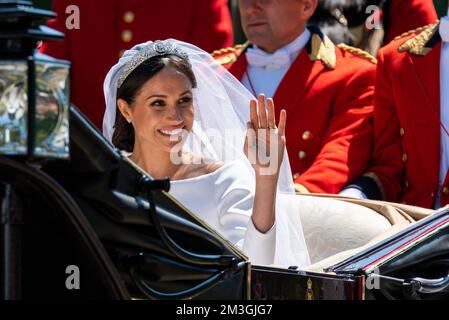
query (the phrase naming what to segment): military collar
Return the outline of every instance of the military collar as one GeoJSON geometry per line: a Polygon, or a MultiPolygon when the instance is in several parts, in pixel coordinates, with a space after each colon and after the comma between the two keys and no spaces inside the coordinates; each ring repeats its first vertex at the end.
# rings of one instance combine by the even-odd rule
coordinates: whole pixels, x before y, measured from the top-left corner
{"type": "Polygon", "coordinates": [[[401,38],[409,35],[412,33],[416,33],[418,34],[409,39],[402,44],[398,49],[399,52],[405,52],[407,51],[414,55],[424,56],[428,54],[434,47],[438,43],[442,41],[441,37],[439,33],[439,20],[437,22],[418,29],[414,30],[397,38],[401,38]]]}
{"type": "MultiPolygon", "coordinates": [[[[322,32],[318,26],[311,25],[307,27],[311,33],[311,35],[309,40],[305,47],[308,53],[309,58],[311,61],[315,61],[319,60],[329,69],[335,69],[336,65],[336,59],[335,46],[331,40],[325,35],[322,32]]],[[[241,54],[244,54],[248,48],[253,45],[247,41],[241,51],[241,54]]]]}
{"type": "Polygon", "coordinates": [[[329,69],[335,69],[336,65],[336,53],[335,46],[331,40],[325,35],[322,32],[318,26],[310,25],[312,26],[307,26],[311,33],[311,37],[306,47],[311,61],[315,61],[319,60],[329,69]]]}

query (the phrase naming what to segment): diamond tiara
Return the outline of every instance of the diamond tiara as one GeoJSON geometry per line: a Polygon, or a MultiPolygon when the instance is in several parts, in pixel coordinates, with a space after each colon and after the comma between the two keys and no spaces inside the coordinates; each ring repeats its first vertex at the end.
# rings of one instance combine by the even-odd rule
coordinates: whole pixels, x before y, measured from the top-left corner
{"type": "Polygon", "coordinates": [[[176,43],[170,40],[158,40],[147,45],[138,53],[126,64],[122,73],[119,78],[117,85],[117,88],[120,88],[128,76],[140,65],[147,60],[153,57],[157,56],[166,55],[170,54],[175,55],[185,60],[190,64],[188,57],[188,55],[177,47],[176,43]]]}

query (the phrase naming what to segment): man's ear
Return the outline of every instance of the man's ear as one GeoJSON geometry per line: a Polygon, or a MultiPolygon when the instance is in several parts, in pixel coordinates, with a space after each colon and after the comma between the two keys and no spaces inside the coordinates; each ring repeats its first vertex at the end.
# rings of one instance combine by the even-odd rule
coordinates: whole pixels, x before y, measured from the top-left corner
{"type": "Polygon", "coordinates": [[[303,0],[304,2],[304,9],[303,13],[305,18],[308,19],[313,15],[316,9],[318,4],[318,0],[303,0]]]}
{"type": "Polygon", "coordinates": [[[130,122],[132,121],[132,111],[128,103],[124,100],[119,98],[117,101],[117,105],[120,112],[127,121],[130,122]]]}

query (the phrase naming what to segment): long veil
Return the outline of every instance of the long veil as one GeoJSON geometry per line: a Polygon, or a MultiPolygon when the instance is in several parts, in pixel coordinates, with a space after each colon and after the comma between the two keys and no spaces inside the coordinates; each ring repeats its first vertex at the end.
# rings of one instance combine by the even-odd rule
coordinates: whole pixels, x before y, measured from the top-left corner
{"type": "MultiPolygon", "coordinates": [[[[215,61],[210,54],[191,44],[176,40],[168,39],[173,43],[183,52],[187,55],[197,81],[197,87],[193,90],[195,114],[193,128],[184,145],[194,153],[209,159],[226,163],[232,161],[242,161],[255,179],[254,171],[243,151],[244,142],[246,134],[246,123],[249,119],[249,101],[255,97],[231,74],[223,67],[215,61]]],[[[277,202],[276,207],[276,246],[274,263],[279,265],[304,267],[309,264],[309,258],[300,220],[299,210],[290,197],[294,196],[294,187],[287,152],[285,152],[279,178],[277,202]]],[[[153,42],[149,41],[135,46],[131,49],[126,51],[117,64],[109,71],[104,83],[104,89],[106,104],[106,110],[103,121],[103,135],[112,142],[116,113],[116,103],[117,83],[125,65],[136,54],[153,42]]]]}

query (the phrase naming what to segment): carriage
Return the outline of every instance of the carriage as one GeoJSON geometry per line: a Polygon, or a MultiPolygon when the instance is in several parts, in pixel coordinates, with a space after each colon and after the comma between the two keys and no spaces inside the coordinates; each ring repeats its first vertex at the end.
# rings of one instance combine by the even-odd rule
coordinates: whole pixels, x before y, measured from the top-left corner
{"type": "MultiPolygon", "coordinates": [[[[90,122],[73,106],[69,107],[64,90],[50,90],[41,82],[32,82],[40,71],[38,67],[35,73],[28,73],[28,87],[17,81],[12,81],[11,97],[26,89],[39,94],[28,94],[28,149],[37,146],[29,141],[47,143],[52,136],[50,146],[62,148],[64,154],[70,146],[70,157],[30,157],[29,151],[11,156],[1,149],[0,172],[2,211],[0,227],[0,299],[153,299],[160,300],[183,299],[245,300],[285,299],[316,300],[332,299],[343,300],[384,299],[444,299],[449,297],[449,209],[415,214],[415,222],[396,226],[364,246],[337,251],[304,270],[294,266],[269,266],[255,265],[240,251],[169,194],[170,180],[154,180],[112,146],[90,122]],[[50,98],[54,92],[56,99],[44,99],[44,108],[38,107],[36,96],[50,98]],[[81,278],[73,282],[72,272],[81,278]],[[65,134],[67,141],[61,144],[65,134]]],[[[44,13],[33,11],[28,2],[3,0],[0,4],[7,9],[1,13],[15,16],[20,21],[31,22],[44,13]]],[[[0,113],[7,116],[0,120],[1,146],[5,146],[5,131],[11,141],[11,132],[20,137],[23,132],[10,130],[24,125],[8,114],[21,115],[17,110],[10,112],[0,106],[0,113]]],[[[366,201],[373,208],[412,214],[415,209],[407,206],[366,201]]],[[[47,69],[55,77],[64,77],[64,69],[54,61],[46,61],[47,69]]],[[[40,30],[26,37],[56,37],[40,30]]],[[[10,86],[0,83],[0,98],[10,86]]],[[[8,57],[8,52],[0,51],[0,58],[8,57]]],[[[0,70],[13,70],[3,63],[0,70]]]]}
{"type": "Polygon", "coordinates": [[[336,254],[306,270],[299,270],[294,266],[285,267],[252,265],[246,256],[203,222],[168,193],[170,182],[153,180],[110,145],[79,111],[72,107],[70,111],[71,142],[71,160],[55,160],[42,163],[39,168],[5,157],[0,157],[0,172],[2,183],[13,187],[13,194],[3,187],[3,206],[8,201],[21,219],[2,220],[2,260],[3,297],[77,299],[75,298],[146,299],[325,299],[361,300],[366,299],[432,299],[449,297],[449,210],[441,210],[386,236],[372,245],[336,254]],[[79,290],[68,290],[65,284],[67,276],[64,270],[73,265],[79,267],[82,283],[79,290]]]}

